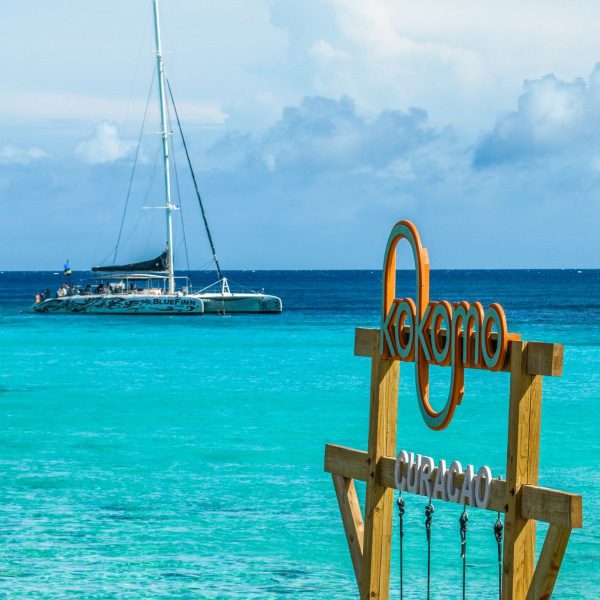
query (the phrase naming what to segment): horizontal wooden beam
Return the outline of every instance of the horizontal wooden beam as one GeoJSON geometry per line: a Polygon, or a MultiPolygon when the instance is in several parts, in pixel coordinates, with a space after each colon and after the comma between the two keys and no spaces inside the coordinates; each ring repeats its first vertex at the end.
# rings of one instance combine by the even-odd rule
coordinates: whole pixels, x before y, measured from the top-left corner
{"type": "Polygon", "coordinates": [[[380,329],[368,328],[356,328],[355,333],[354,352],[355,356],[373,357],[379,354],[379,339],[380,329]]]}
{"type": "MultiPolygon", "coordinates": [[[[520,513],[523,518],[546,522],[564,528],[582,528],[582,497],[576,494],[529,485],[523,485],[519,494],[520,513]]],[[[325,448],[325,471],[339,476],[362,481],[367,480],[370,467],[367,452],[329,444],[325,448]]],[[[395,457],[385,457],[381,459],[376,467],[378,480],[386,487],[395,487],[395,457]]],[[[499,512],[505,512],[506,481],[494,478],[491,487],[491,495],[488,510],[499,512]]],[[[454,474],[454,487],[461,487],[464,480],[464,474],[454,474]]],[[[433,470],[432,479],[435,480],[437,469],[433,470]]]]}
{"type": "Polygon", "coordinates": [[[562,376],[564,347],[560,344],[546,343],[530,341],[527,344],[527,372],[529,375],[562,376]]]}
{"type": "Polygon", "coordinates": [[[339,475],[347,478],[367,482],[369,471],[369,461],[367,452],[365,452],[338,445],[327,444],[325,447],[325,455],[324,470],[329,473],[339,475]]]}
{"type": "Polygon", "coordinates": [[[583,524],[583,515],[582,496],[565,492],[558,492],[552,489],[529,485],[523,485],[520,492],[521,496],[521,517],[528,519],[534,519],[551,523],[566,529],[581,528],[583,524]]]}
{"type": "MultiPolygon", "coordinates": [[[[563,357],[563,346],[559,344],[536,342],[527,342],[527,374],[532,375],[557,376],[562,375],[563,357]]],[[[355,333],[354,355],[359,356],[373,357],[379,355],[379,338],[380,330],[371,328],[356,328],[355,333]]],[[[510,371],[510,358],[512,342],[509,342],[508,349],[504,364],[501,370],[506,372],[510,371]]]]}

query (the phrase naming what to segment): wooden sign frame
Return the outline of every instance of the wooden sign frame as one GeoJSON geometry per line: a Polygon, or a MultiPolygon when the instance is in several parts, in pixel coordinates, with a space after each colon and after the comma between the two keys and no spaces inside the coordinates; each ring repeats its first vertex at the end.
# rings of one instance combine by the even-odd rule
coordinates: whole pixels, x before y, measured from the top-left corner
{"type": "MultiPolygon", "coordinates": [[[[492,479],[490,500],[487,510],[504,513],[504,536],[502,586],[502,600],[541,600],[551,597],[572,528],[582,528],[582,496],[571,493],[539,487],[538,480],[543,376],[561,376],[563,361],[563,345],[524,341],[512,338],[507,342],[507,351],[500,370],[510,373],[506,480],[492,479]],[[547,522],[549,526],[537,564],[535,564],[536,521],[547,522]]],[[[332,476],[361,600],[386,600],[389,596],[389,580],[395,481],[396,445],[400,360],[382,355],[381,330],[357,328],[355,334],[354,355],[371,358],[370,406],[368,448],[366,452],[327,443],[325,450],[325,468],[332,476]],[[364,519],[354,484],[355,480],[366,482],[364,519]]],[[[454,474],[454,486],[462,486],[464,474],[454,474]]]]}

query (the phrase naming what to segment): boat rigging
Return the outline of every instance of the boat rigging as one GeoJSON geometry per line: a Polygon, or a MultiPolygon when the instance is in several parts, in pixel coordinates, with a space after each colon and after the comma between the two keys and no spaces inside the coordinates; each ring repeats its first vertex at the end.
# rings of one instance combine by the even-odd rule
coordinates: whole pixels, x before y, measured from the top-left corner
{"type": "MultiPolygon", "coordinates": [[[[137,149],[112,265],[93,266],[92,272],[100,274],[95,281],[83,287],[70,284],[70,279],[53,295],[48,291],[37,295],[33,310],[39,313],[150,314],[259,313],[278,313],[282,311],[281,298],[254,291],[231,291],[228,280],[223,274],[201,196],[170,84],[166,79],[161,42],[159,8],[158,0],[153,0],[154,29],[156,64],[156,75],[158,82],[158,100],[160,112],[160,131],[163,169],[163,204],[157,208],[165,211],[166,249],[154,259],[125,264],[115,264],[123,230],[123,226],[141,141],[141,133],[137,149]],[[173,212],[179,209],[172,201],[171,160],[169,149],[168,103],[167,91],[170,98],[194,187],[217,273],[218,281],[196,292],[192,291],[191,281],[186,277],[177,277],[175,273],[173,223],[173,212]],[[176,280],[182,281],[182,285],[177,289],[176,280]],[[217,291],[210,291],[218,286],[217,291]]],[[[148,108],[147,104],[144,116],[144,124],[148,108]]]]}

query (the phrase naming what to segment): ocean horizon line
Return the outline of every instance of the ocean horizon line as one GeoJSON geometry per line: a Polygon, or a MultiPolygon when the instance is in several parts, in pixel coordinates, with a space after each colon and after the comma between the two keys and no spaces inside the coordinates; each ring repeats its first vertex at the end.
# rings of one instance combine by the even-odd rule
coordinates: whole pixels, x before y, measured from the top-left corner
{"type": "MultiPolygon", "coordinates": [[[[587,272],[600,271],[600,267],[491,267],[487,268],[473,267],[430,268],[430,272],[488,272],[492,271],[547,272],[563,272],[567,271],[580,272],[587,272]]],[[[232,268],[224,270],[229,273],[280,272],[362,272],[382,271],[381,266],[371,268],[258,268],[254,269],[232,268]]],[[[60,270],[52,269],[6,269],[0,269],[0,274],[11,273],[33,273],[57,275],[64,275],[60,270]]],[[[215,269],[178,269],[177,273],[214,273],[215,269]]],[[[92,274],[92,270],[72,270],[72,275],[79,274],[92,274]]],[[[405,269],[397,269],[398,272],[414,272],[414,267],[405,269]]]]}

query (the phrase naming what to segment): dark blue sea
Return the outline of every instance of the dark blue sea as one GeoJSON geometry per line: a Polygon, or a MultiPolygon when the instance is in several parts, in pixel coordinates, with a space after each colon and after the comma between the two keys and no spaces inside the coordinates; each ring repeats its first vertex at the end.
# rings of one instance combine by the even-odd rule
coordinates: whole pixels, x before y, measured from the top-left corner
{"type": "MultiPolygon", "coordinates": [[[[28,312],[36,292],[62,284],[62,274],[3,272],[0,281],[0,596],[10,598],[154,598],[347,599],[358,595],[331,479],[323,470],[323,447],[328,442],[366,449],[369,405],[369,359],[353,356],[354,327],[380,325],[381,275],[375,271],[248,271],[227,273],[234,283],[281,296],[285,311],[280,315],[176,317],[41,315],[28,312]]],[[[431,299],[500,302],[506,311],[510,330],[524,338],[565,344],[564,376],[544,379],[540,472],[540,484],[584,495],[584,528],[573,532],[555,590],[555,599],[598,598],[600,539],[600,270],[519,271],[431,271],[431,299]]],[[[505,475],[509,375],[468,371],[464,398],[447,430],[432,433],[423,423],[417,406],[412,364],[401,364],[398,448],[475,466],[489,465],[495,475],[505,475]]],[[[459,598],[461,591],[459,507],[437,503],[432,528],[432,598],[459,598]]],[[[493,531],[496,514],[471,508],[468,521],[467,594],[469,598],[497,598],[497,549],[493,531]]],[[[425,498],[406,496],[405,598],[424,599],[426,582],[425,498]]],[[[398,524],[395,516],[391,597],[398,597],[398,524]]],[[[432,370],[434,398],[445,397],[449,374],[440,368],[432,370]]],[[[397,296],[414,296],[414,275],[400,272],[397,296]]],[[[198,289],[214,281],[211,273],[190,273],[198,289]]],[[[539,524],[539,548],[547,527],[539,524]]]]}

